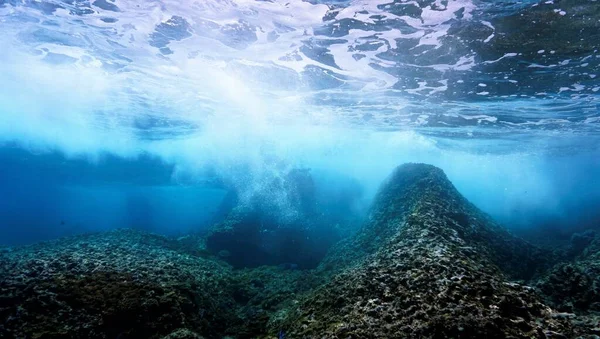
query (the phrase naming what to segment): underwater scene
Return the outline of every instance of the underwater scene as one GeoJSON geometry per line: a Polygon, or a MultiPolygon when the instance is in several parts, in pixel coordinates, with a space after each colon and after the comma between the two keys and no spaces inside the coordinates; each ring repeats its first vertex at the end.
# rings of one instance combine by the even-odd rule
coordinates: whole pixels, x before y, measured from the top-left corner
{"type": "Polygon", "coordinates": [[[600,0],[0,0],[0,338],[212,339],[481,338],[600,339],[600,0]]]}

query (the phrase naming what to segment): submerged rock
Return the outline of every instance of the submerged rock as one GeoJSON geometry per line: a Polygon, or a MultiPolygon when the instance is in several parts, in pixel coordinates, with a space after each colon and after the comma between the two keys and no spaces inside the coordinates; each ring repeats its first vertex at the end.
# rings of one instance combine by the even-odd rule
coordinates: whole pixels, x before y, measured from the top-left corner
{"type": "MultiPolygon", "coordinates": [[[[571,236],[569,250],[569,256],[575,257],[583,253],[585,255],[584,251],[591,245],[598,236],[596,231],[592,230],[587,230],[581,233],[576,233],[571,236]]],[[[597,250],[592,245],[592,251],[597,250]]]]}
{"type": "Polygon", "coordinates": [[[574,259],[558,263],[537,280],[536,286],[548,304],[564,314],[570,314],[577,334],[582,338],[598,338],[600,332],[600,238],[595,231],[587,231],[582,233],[576,233],[571,240],[570,256],[577,255],[574,259]]]}
{"type": "Polygon", "coordinates": [[[337,246],[328,256],[321,267],[322,272],[330,270],[336,272],[328,283],[310,293],[297,305],[290,309],[289,315],[282,321],[272,323],[273,329],[286,328],[290,338],[314,338],[471,337],[558,337],[571,335],[571,329],[566,320],[553,318],[551,309],[543,304],[532,288],[508,281],[507,276],[528,277],[546,263],[536,248],[512,236],[467,201],[459,194],[440,169],[424,164],[407,164],[397,168],[383,185],[376,199],[367,224],[357,235],[337,246]]]}
{"type": "Polygon", "coordinates": [[[179,329],[164,337],[161,339],[204,339],[203,337],[187,329],[179,329]]]}
{"type": "Polygon", "coordinates": [[[558,264],[539,280],[537,286],[550,304],[558,310],[562,312],[584,312],[593,311],[600,312],[600,262],[587,260],[563,263],[558,264]]]}
{"type": "Polygon", "coordinates": [[[231,285],[231,270],[227,265],[197,257],[175,250],[176,242],[163,237],[130,230],[122,230],[113,232],[75,237],[19,248],[5,255],[0,263],[0,318],[5,319],[0,325],[0,338],[160,338],[178,329],[189,328],[210,337],[223,333],[241,322],[235,313],[235,301],[227,291],[231,285]]]}
{"type": "Polygon", "coordinates": [[[419,164],[405,164],[395,169],[382,185],[376,197],[366,224],[355,236],[339,243],[333,251],[322,262],[321,269],[335,268],[339,269],[400,242],[412,238],[421,243],[426,242],[451,245],[451,249],[469,257],[482,257],[503,269],[503,273],[515,279],[529,279],[541,270],[548,268],[553,259],[552,255],[514,236],[469,202],[461,195],[447,178],[442,170],[431,165],[419,164]]]}
{"type": "Polygon", "coordinates": [[[578,255],[574,260],[561,262],[556,265],[537,281],[537,286],[542,294],[546,297],[546,301],[552,306],[563,312],[574,312],[588,316],[594,312],[596,317],[600,317],[600,238],[595,231],[585,231],[587,232],[573,234],[570,255],[578,255]]]}
{"type": "MultiPolygon", "coordinates": [[[[235,270],[225,262],[244,255],[256,255],[258,250],[246,247],[236,253],[236,246],[212,249],[214,256],[199,250],[194,236],[175,239],[129,230],[73,237],[30,246],[0,250],[0,319],[0,338],[276,338],[280,333],[289,339],[318,338],[592,338],[599,334],[597,312],[600,269],[600,242],[597,237],[588,242],[576,261],[559,263],[553,270],[545,271],[555,258],[510,234],[461,196],[439,168],[421,164],[407,164],[397,168],[381,187],[367,221],[359,232],[334,246],[315,270],[300,270],[297,262],[287,259],[275,265],[235,270]],[[535,289],[513,280],[540,279],[535,289]],[[553,311],[545,302],[561,311],[553,311]]],[[[237,240],[253,242],[260,249],[266,238],[252,238],[261,234],[257,221],[247,222],[258,215],[259,220],[268,220],[268,214],[258,202],[246,211],[238,203],[207,239],[231,236],[234,246],[237,240]]],[[[266,225],[279,232],[280,224],[266,225]]],[[[311,230],[296,219],[301,230],[311,230]]]]}
{"type": "Polygon", "coordinates": [[[148,338],[252,338],[263,334],[270,315],[281,308],[279,304],[284,304],[312,287],[310,272],[269,267],[250,270],[234,270],[226,263],[191,248],[185,239],[174,239],[132,230],[118,230],[105,233],[77,236],[39,244],[0,251],[0,321],[0,338],[104,338],[109,339],[148,338]]]}
{"type": "Polygon", "coordinates": [[[322,224],[316,211],[315,185],[309,170],[293,169],[282,177],[274,179],[267,187],[244,198],[237,198],[238,194],[230,193],[219,213],[224,215],[224,219],[214,225],[206,237],[206,248],[214,254],[227,253],[226,257],[220,256],[236,268],[255,267],[263,265],[271,265],[290,264],[303,269],[315,267],[325,255],[329,247],[339,238],[331,224],[322,224]]]}

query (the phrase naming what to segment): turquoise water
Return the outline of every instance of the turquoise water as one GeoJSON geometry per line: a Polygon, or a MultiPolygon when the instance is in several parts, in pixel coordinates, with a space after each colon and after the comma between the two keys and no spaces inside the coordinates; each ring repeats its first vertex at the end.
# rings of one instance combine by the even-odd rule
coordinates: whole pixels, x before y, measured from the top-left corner
{"type": "Polygon", "coordinates": [[[310,169],[322,212],[335,222],[351,226],[362,217],[380,183],[398,163],[425,162],[441,167],[465,197],[511,229],[555,232],[566,238],[571,232],[600,227],[600,53],[600,4],[594,0],[546,1],[304,1],[207,0],[193,3],[185,1],[0,1],[0,243],[5,245],[30,243],[72,234],[129,227],[175,236],[206,230],[219,218],[219,207],[227,193],[235,190],[242,200],[267,195],[274,204],[271,208],[284,216],[295,213],[286,192],[274,190],[271,183],[294,169],[310,169]]]}

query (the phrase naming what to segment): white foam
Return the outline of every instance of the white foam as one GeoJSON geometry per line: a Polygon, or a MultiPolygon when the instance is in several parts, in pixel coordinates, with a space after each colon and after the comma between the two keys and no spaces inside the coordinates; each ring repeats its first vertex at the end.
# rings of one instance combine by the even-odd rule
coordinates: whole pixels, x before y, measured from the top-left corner
{"type": "Polygon", "coordinates": [[[506,58],[513,57],[517,56],[519,54],[517,53],[506,53],[501,57],[499,58],[494,60],[484,61],[485,64],[488,64],[495,63],[506,58]]]}
{"type": "Polygon", "coordinates": [[[481,21],[481,23],[488,27],[492,29],[492,33],[482,42],[486,43],[490,42],[495,36],[495,28],[490,22],[486,21],[481,21]]]}

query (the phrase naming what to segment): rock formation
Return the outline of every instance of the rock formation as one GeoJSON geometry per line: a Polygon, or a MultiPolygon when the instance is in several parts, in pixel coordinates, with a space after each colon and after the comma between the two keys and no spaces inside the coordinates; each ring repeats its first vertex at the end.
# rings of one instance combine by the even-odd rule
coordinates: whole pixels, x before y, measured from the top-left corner
{"type": "Polygon", "coordinates": [[[329,282],[310,293],[289,311],[287,319],[272,326],[288,328],[290,338],[456,338],[559,337],[573,335],[567,321],[554,319],[552,310],[543,304],[533,288],[510,281],[510,277],[520,278],[529,277],[539,268],[548,265],[538,249],[512,236],[467,201],[459,194],[440,169],[424,164],[407,164],[397,168],[383,185],[376,199],[367,224],[357,235],[337,246],[324,261],[320,269],[324,272],[332,269],[335,273],[329,282]]]}
{"type": "MultiPolygon", "coordinates": [[[[229,249],[212,248],[212,254],[199,247],[193,236],[175,239],[129,230],[79,236],[18,248],[0,248],[0,319],[0,338],[207,338],[254,338],[271,339],[283,336],[288,339],[325,338],[598,338],[600,331],[598,324],[600,241],[595,234],[576,235],[573,245],[576,260],[560,259],[513,236],[462,197],[439,168],[421,164],[407,164],[398,167],[382,185],[363,229],[333,247],[316,269],[304,270],[277,262],[283,253],[267,251],[254,266],[267,263],[271,266],[235,269],[225,262],[261,253],[269,239],[260,236],[265,229],[281,236],[280,221],[264,225],[272,217],[268,210],[269,201],[257,200],[248,205],[232,203],[226,219],[214,228],[206,240],[229,239],[233,250],[240,240],[251,244],[236,253],[213,255],[229,249]]],[[[307,192],[304,187],[293,187],[281,182],[289,192],[307,192]]],[[[293,225],[304,232],[312,227],[302,225],[300,217],[293,225]]],[[[306,199],[302,211],[311,211],[310,199],[306,199]]],[[[302,206],[303,194],[298,194],[294,204],[302,206]]]]}
{"type": "Polygon", "coordinates": [[[574,234],[571,240],[571,246],[568,252],[568,257],[577,254],[574,260],[566,260],[557,264],[538,279],[536,286],[545,299],[547,303],[565,316],[571,318],[579,333],[586,334],[591,338],[597,338],[600,334],[600,236],[592,230],[574,234]]]}
{"type": "Polygon", "coordinates": [[[182,328],[193,328],[195,332],[210,335],[224,332],[228,327],[240,323],[235,314],[234,299],[226,292],[230,283],[230,268],[222,263],[207,260],[188,255],[175,249],[176,243],[163,237],[130,230],[125,230],[99,234],[73,237],[5,251],[0,262],[0,318],[5,319],[0,325],[0,338],[156,338],[182,328]]]}

